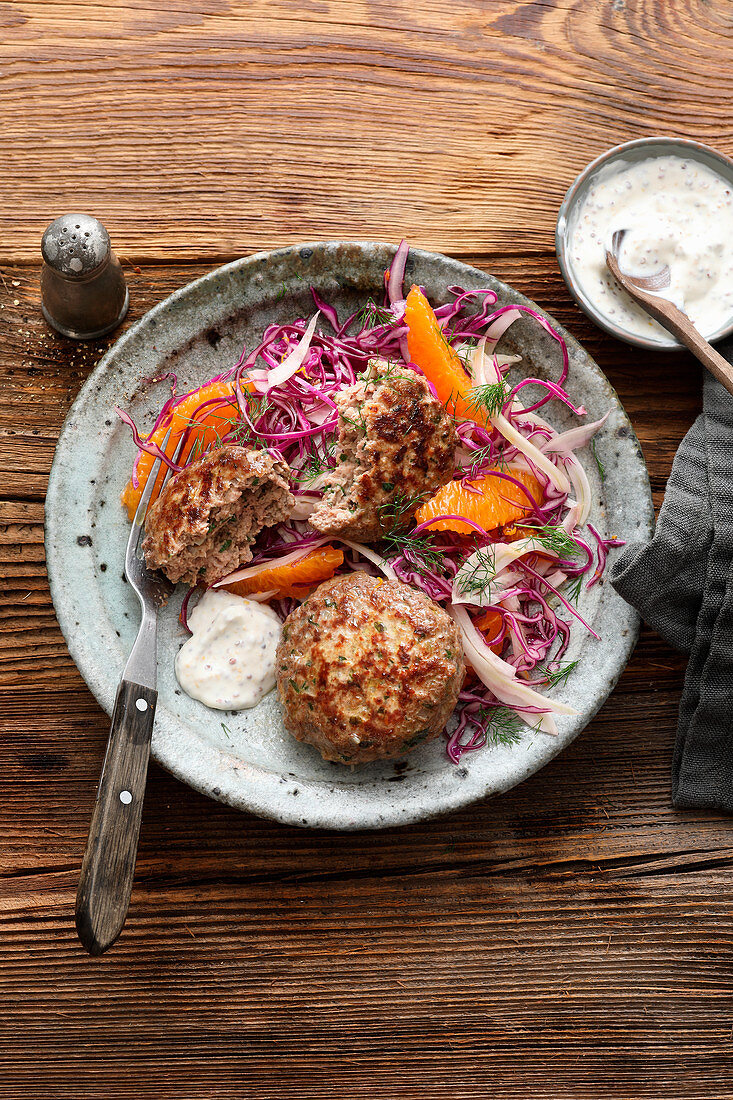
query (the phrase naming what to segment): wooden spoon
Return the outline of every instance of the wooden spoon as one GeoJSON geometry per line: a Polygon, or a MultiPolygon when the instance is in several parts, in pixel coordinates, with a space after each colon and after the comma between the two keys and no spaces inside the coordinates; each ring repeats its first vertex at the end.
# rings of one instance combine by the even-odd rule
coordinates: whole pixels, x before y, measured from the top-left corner
{"type": "Polygon", "coordinates": [[[650,277],[637,277],[625,274],[619,269],[618,254],[625,230],[615,232],[612,239],[612,250],[606,250],[606,264],[617,283],[649,314],[686,346],[724,387],[733,395],[733,367],[700,334],[687,315],[671,302],[650,291],[653,289],[662,289],[669,284],[669,269],[665,267],[650,277]]]}

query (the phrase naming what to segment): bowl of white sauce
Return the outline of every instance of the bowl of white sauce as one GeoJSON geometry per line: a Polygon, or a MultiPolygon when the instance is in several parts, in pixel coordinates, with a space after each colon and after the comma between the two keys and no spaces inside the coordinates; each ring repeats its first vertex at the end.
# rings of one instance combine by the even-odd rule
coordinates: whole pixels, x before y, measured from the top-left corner
{"type": "Polygon", "coordinates": [[[657,293],[685,311],[704,337],[712,342],[733,334],[733,160],[706,146],[692,140],[658,137],[639,139],[614,147],[589,164],[571,185],[560,208],[556,231],[556,250],[562,274],[573,297],[588,316],[610,334],[632,345],[659,350],[680,348],[678,341],[639,307],[613,279],[605,264],[605,253],[616,230],[627,229],[618,258],[622,271],[634,275],[651,275],[666,264],[670,271],[670,286],[657,293]]]}

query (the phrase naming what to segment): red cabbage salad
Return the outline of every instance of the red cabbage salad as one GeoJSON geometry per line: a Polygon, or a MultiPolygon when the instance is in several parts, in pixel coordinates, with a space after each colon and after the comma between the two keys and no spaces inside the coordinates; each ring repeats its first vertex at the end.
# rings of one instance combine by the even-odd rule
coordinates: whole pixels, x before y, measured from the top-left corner
{"type": "MultiPolygon", "coordinates": [[[[182,469],[170,457],[184,436],[183,465],[201,456],[202,450],[225,443],[264,448],[289,466],[296,505],[288,522],[263,531],[254,544],[252,562],[215,585],[253,579],[274,567],[293,565],[327,543],[343,548],[343,563],[335,572],[360,570],[420,588],[451,615],[460,628],[468,673],[446,736],[446,752],[452,762],[488,743],[514,743],[525,725],[545,734],[557,734],[555,716],[574,714],[574,709],[544,692],[566,680],[575,665],[564,660],[573,628],[596,634],[575,607],[581,590],[598,584],[610,548],[624,543],[602,535],[589,522],[591,486],[577,453],[588,446],[606,418],[558,432],[543,416],[553,403],[565,404],[581,421],[585,413],[564,389],[570,362],[564,340],[542,315],[527,306],[500,306],[494,291],[447,287],[448,303],[433,308],[440,339],[461,358],[467,400],[452,408],[459,440],[451,499],[464,502],[481,493],[514,506],[517,519],[489,529],[475,520],[475,507],[430,516],[406,530],[400,519],[414,510],[414,501],[395,499],[392,530],[386,516],[384,538],[373,546],[319,534],[307,521],[322,495],[321,485],[337,464],[338,412],[334,398],[379,360],[425,375],[436,397],[440,388],[432,366],[411,362],[403,280],[409,248],[402,242],[385,277],[383,298],[344,318],[312,288],[313,316],[267,326],[257,347],[243,353],[233,367],[186,394],[176,394],[176,376],[170,375],[172,391],[148,436],[141,436],[127,413],[116,410],[132,431],[137,451],[132,477],[122,499],[132,511],[156,456],[176,471],[182,469]],[[558,374],[555,382],[531,376],[511,386],[506,375],[520,360],[496,350],[508,328],[526,314],[558,344],[558,374]],[[166,455],[158,446],[171,427],[166,455]]],[[[297,605],[294,598],[253,585],[249,598],[269,602],[283,618],[297,605]]],[[[192,588],[183,602],[182,621],[186,626],[186,611],[192,588]]]]}

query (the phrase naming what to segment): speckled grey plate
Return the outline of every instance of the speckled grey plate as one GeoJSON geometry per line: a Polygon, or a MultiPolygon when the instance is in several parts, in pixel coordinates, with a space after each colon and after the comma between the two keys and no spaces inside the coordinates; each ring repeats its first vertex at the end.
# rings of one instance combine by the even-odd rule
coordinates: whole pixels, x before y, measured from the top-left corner
{"type": "MultiPolygon", "coordinates": [[[[71,653],[93,693],[108,712],[139,621],[138,603],[121,575],[129,524],[118,501],[135,454],[128,430],[111,411],[116,403],[129,409],[141,429],[148,428],[169,391],[165,383],[149,386],[143,380],[169,367],[179,375],[179,393],[230,367],[244,344],[253,346],[267,323],[311,313],[310,285],[345,315],[370,296],[377,296],[395,248],[381,244],[330,242],[260,254],[226,265],[175,293],[140,320],[108,352],[83,387],[66,420],[55,455],[46,504],[46,552],[55,608],[71,653]]],[[[528,731],[518,745],[492,747],[467,755],[458,768],[447,761],[442,740],[412,752],[407,762],[369,765],[352,770],[323,762],[315,751],[294,741],[285,731],[275,691],[252,710],[232,715],[211,711],[179,692],[172,661],[184,635],[177,621],[181,592],[162,613],[159,643],[159,698],[152,752],[157,760],[185,783],[235,807],[296,825],[341,829],[379,828],[425,819],[502,792],[533,774],[576,737],[608,696],[630,655],[638,630],[637,616],[605,583],[581,597],[580,610],[603,638],[598,643],[581,628],[574,629],[569,658],[579,663],[557,696],[578,709],[578,716],[558,719],[560,734],[555,739],[528,731]]],[[[615,393],[597,366],[570,335],[563,332],[571,354],[570,393],[587,407],[589,421],[612,410],[596,445],[606,472],[603,484],[589,452],[585,463],[593,491],[592,520],[600,530],[629,539],[647,538],[653,517],[648,478],[639,445],[615,393]]],[[[493,287],[501,303],[532,303],[495,278],[444,256],[411,250],[405,284],[422,283],[433,302],[446,301],[446,286],[493,287]]],[[[557,378],[560,364],[557,346],[532,319],[524,318],[510,327],[500,350],[521,355],[534,374],[557,378]]],[[[549,415],[559,430],[577,420],[556,406],[549,415]]]]}

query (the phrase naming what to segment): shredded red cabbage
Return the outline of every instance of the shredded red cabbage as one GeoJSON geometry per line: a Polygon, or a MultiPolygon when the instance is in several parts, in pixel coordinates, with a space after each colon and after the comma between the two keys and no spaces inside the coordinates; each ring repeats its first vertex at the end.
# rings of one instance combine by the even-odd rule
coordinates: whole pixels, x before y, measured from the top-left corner
{"type": "MultiPolygon", "coordinates": [[[[609,549],[624,543],[603,536],[588,522],[595,552],[581,534],[588,504],[560,490],[574,462],[572,455],[543,449],[558,433],[534,414],[551,401],[559,401],[581,417],[586,410],[574,404],[564,387],[570,367],[566,343],[544,317],[528,306],[496,306],[497,294],[491,289],[470,290],[450,285],[449,300],[434,310],[447,341],[459,347],[487,336],[491,350],[509,326],[524,315],[538,323],[559,346],[562,363],[557,381],[525,376],[502,399],[502,413],[523,439],[521,449],[492,426],[465,420],[456,424],[460,445],[456,477],[467,491],[482,492],[474,483],[490,476],[520,489],[527,512],[519,522],[521,537],[533,531],[548,549],[531,548],[492,577],[487,566],[485,598],[467,607],[474,624],[488,608],[497,614],[484,634],[485,644],[501,650],[501,668],[508,668],[518,684],[547,684],[549,668],[557,669],[570,641],[570,623],[558,613],[565,611],[598,638],[561,589],[565,584],[579,586],[592,571],[585,588],[592,588],[603,574],[609,549]],[[530,406],[523,409],[517,397],[530,384],[546,392],[530,406]],[[531,472],[542,490],[534,494],[517,475],[518,470],[531,472]],[[558,471],[558,484],[548,475],[548,460],[558,471]]],[[[231,385],[231,396],[203,397],[172,446],[203,427],[211,412],[232,410],[219,430],[219,440],[264,448],[285,460],[292,472],[292,489],[303,515],[320,495],[319,481],[336,465],[337,414],[336,395],[365,371],[371,359],[384,359],[421,373],[407,353],[404,277],[410,250],[402,241],[385,276],[382,301],[341,320],[336,309],[311,287],[312,300],[321,317],[311,334],[307,317],[268,326],[252,351],[245,348],[235,366],[209,381],[231,385]],[[269,376],[299,349],[288,362],[275,385],[269,376]]],[[[422,590],[447,609],[456,598],[457,574],[471,554],[488,553],[507,538],[502,530],[488,531],[465,515],[449,514],[420,523],[377,546],[398,578],[422,590]],[[436,530],[436,521],[461,521],[471,533],[436,530]]],[[[447,734],[447,753],[452,762],[498,738],[497,723],[508,708],[480,681],[460,693],[452,731],[447,734]]],[[[253,565],[268,562],[323,539],[303,519],[294,519],[262,533],[254,546],[253,565]]],[[[141,437],[127,412],[115,410],[131,430],[137,450],[160,458],[176,472],[182,468],[163,453],[153,437],[171,422],[175,410],[190,394],[178,395],[176,375],[164,375],[172,380],[171,395],[164,404],[148,437],[141,437]]],[[[374,564],[349,548],[341,570],[375,571],[374,564]]],[[[553,704],[522,706],[518,716],[548,715],[553,704]]],[[[284,618],[297,604],[291,598],[271,601],[276,611],[284,618]]],[[[184,599],[180,620],[187,629],[187,611],[193,588],[184,599]]],[[[137,461],[132,478],[137,487],[137,461]]]]}
{"type": "Polygon", "coordinates": [[[181,624],[188,633],[192,633],[188,623],[188,609],[190,601],[193,595],[198,591],[200,586],[195,586],[190,588],[183,599],[179,616],[179,620],[181,624]]]}
{"type": "Polygon", "coordinates": [[[595,571],[591,579],[587,584],[587,588],[594,586],[601,577],[606,565],[608,550],[611,548],[617,548],[626,545],[625,541],[614,537],[608,539],[604,539],[589,521],[587,526],[597,543],[597,553],[598,563],[595,571]]]}

